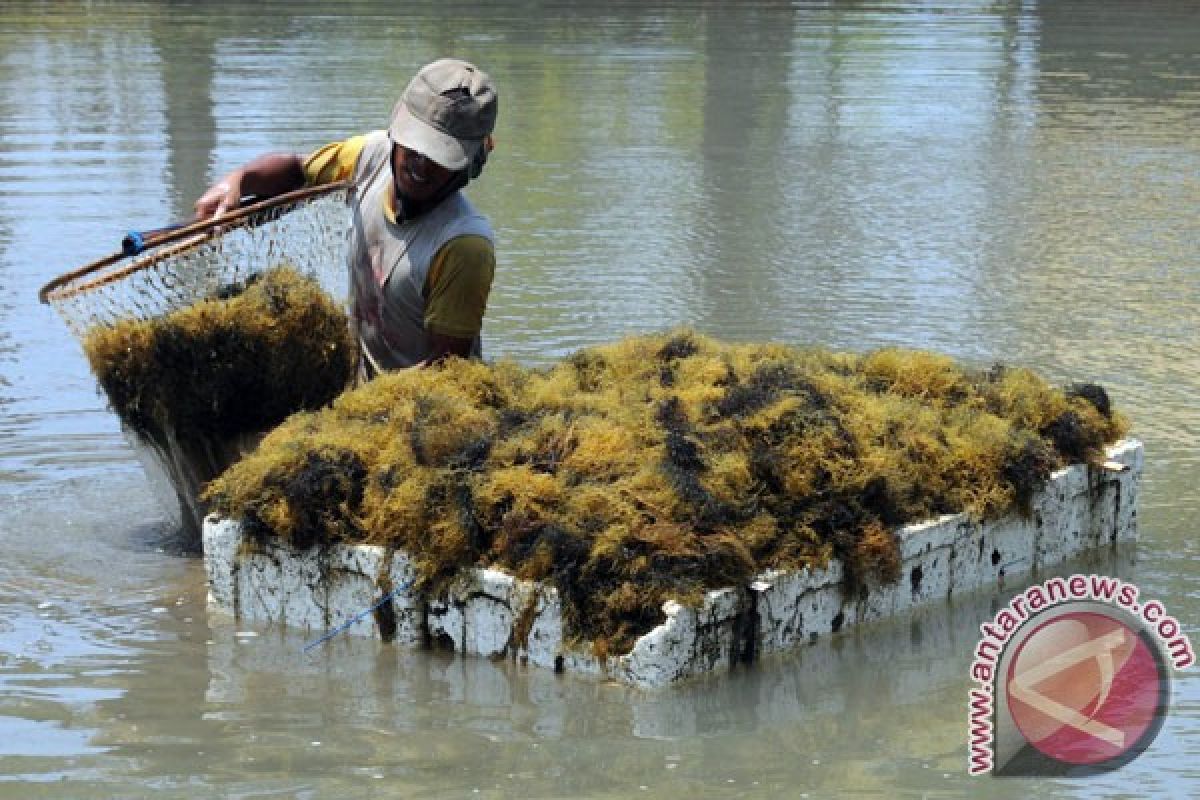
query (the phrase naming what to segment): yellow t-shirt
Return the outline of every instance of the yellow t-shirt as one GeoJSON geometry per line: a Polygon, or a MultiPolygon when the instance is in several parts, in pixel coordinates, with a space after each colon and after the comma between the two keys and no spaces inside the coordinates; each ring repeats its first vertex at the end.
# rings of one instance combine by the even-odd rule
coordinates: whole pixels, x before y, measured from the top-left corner
{"type": "MultiPolygon", "coordinates": [[[[484,236],[466,235],[449,240],[436,254],[430,268],[424,289],[426,301],[424,324],[427,331],[456,338],[473,339],[480,331],[495,268],[495,254],[492,242],[484,236]]],[[[306,185],[313,186],[350,179],[367,137],[360,135],[338,142],[330,143],[313,152],[303,163],[306,185]]],[[[395,222],[394,194],[388,192],[385,213],[390,222],[395,222]]]]}

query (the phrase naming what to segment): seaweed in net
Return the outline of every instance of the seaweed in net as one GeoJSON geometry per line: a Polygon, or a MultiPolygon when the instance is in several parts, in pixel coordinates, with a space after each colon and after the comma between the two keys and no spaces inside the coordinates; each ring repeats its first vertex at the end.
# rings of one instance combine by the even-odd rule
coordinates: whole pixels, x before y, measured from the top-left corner
{"type": "Polygon", "coordinates": [[[271,429],[294,411],[322,407],[344,390],[352,376],[357,353],[344,312],[314,283],[286,266],[265,273],[232,297],[202,300],[190,307],[150,320],[126,320],[92,329],[82,341],[85,353],[116,414],[139,434],[154,428],[168,428],[181,438],[226,438],[271,429]]]}
{"type": "Polygon", "coordinates": [[[128,319],[91,329],[83,338],[83,348],[99,384],[125,427],[167,472],[180,505],[186,533],[196,540],[205,510],[196,497],[202,484],[216,476],[266,432],[297,411],[320,408],[344,390],[352,378],[357,354],[344,312],[312,281],[287,267],[279,267],[227,290],[224,297],[202,300],[191,306],[148,320],[128,319]]]}

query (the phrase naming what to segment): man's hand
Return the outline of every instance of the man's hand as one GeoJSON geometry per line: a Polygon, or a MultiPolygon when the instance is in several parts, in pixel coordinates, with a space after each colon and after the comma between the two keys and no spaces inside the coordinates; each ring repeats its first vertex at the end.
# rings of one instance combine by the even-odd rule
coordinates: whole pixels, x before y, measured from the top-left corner
{"type": "Polygon", "coordinates": [[[232,174],[208,189],[195,203],[195,219],[199,221],[222,215],[228,211],[237,208],[241,201],[242,194],[240,176],[232,174]]]}
{"type": "Polygon", "coordinates": [[[235,170],[205,192],[195,203],[195,219],[199,221],[222,215],[239,207],[244,197],[252,196],[260,200],[271,198],[301,188],[306,184],[302,158],[295,154],[275,153],[259,156],[240,168],[235,170]]]}

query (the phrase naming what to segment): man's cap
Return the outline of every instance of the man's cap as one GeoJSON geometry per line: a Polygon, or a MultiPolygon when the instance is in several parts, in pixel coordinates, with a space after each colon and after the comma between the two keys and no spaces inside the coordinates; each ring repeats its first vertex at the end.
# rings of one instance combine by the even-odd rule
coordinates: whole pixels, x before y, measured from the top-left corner
{"type": "Polygon", "coordinates": [[[388,132],[392,141],[420,153],[449,170],[456,171],[466,169],[494,129],[498,108],[497,92],[489,75],[466,61],[446,58],[424,66],[411,81],[393,110],[388,132]]]}

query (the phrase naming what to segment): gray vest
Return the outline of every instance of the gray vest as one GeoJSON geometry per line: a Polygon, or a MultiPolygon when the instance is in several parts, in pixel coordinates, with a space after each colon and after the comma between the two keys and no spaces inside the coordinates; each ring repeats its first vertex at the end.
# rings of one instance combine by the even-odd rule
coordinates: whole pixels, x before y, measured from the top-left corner
{"type": "MultiPolygon", "coordinates": [[[[490,225],[458,191],[415,220],[394,224],[388,221],[383,206],[388,193],[392,191],[391,143],[384,130],[369,134],[352,176],[354,187],[348,200],[353,213],[348,264],[352,323],[369,362],[378,369],[386,370],[409,367],[426,359],[433,353],[424,326],[425,304],[424,290],[431,263],[443,244],[462,235],[477,235],[495,240],[490,225]]],[[[472,347],[472,356],[481,356],[481,341],[477,335],[472,347]]]]}

